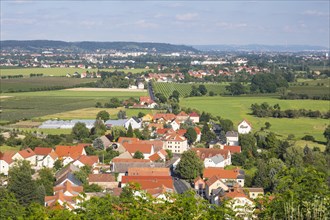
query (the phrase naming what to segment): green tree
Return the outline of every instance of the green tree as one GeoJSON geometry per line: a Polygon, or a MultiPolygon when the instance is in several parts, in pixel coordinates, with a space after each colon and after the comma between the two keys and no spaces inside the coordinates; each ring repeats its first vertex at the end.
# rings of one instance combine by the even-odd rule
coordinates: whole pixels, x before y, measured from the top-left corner
{"type": "Polygon", "coordinates": [[[133,156],[134,159],[144,159],[144,156],[142,152],[138,151],[136,151],[133,156]]]}
{"type": "Polygon", "coordinates": [[[0,187],[0,215],[1,219],[23,219],[24,208],[21,206],[15,197],[15,194],[10,192],[5,188],[4,187],[0,187]]]}
{"type": "Polygon", "coordinates": [[[328,125],[323,134],[327,141],[328,143],[330,140],[330,125],[328,125]]]}
{"type": "Polygon", "coordinates": [[[197,134],[194,128],[193,127],[189,127],[184,135],[187,139],[189,145],[193,144],[196,140],[197,136],[197,134]]]}
{"type": "Polygon", "coordinates": [[[216,136],[210,129],[207,123],[204,123],[204,124],[201,131],[201,142],[205,142],[207,143],[215,138],[216,136]]]}
{"type": "Polygon", "coordinates": [[[81,167],[82,168],[78,171],[74,172],[74,176],[78,179],[84,184],[82,185],[88,185],[88,175],[92,173],[92,168],[89,166],[88,165],[81,167]]]}
{"type": "Polygon", "coordinates": [[[269,122],[265,122],[265,128],[268,129],[272,126],[271,125],[269,122]]]}
{"type": "Polygon", "coordinates": [[[245,93],[245,89],[243,85],[239,82],[235,83],[232,83],[228,86],[226,86],[226,90],[230,92],[233,95],[240,95],[245,93]]]}
{"type": "Polygon", "coordinates": [[[126,112],[122,110],[120,110],[117,114],[118,119],[124,119],[128,116],[126,116],[126,112]]]}
{"type": "Polygon", "coordinates": [[[231,120],[227,119],[220,119],[219,121],[220,125],[224,132],[231,131],[233,130],[233,122],[231,120]]]}
{"type": "Polygon", "coordinates": [[[191,150],[188,150],[183,153],[179,162],[176,168],[176,172],[178,172],[182,178],[191,180],[196,178],[197,176],[201,176],[202,172],[203,174],[204,165],[203,161],[199,158],[195,152],[191,150]]]}
{"type": "Polygon", "coordinates": [[[5,143],[5,139],[3,135],[1,133],[0,136],[0,145],[3,145],[5,143]]]}
{"type": "Polygon", "coordinates": [[[298,167],[302,166],[303,162],[304,153],[303,149],[299,146],[291,146],[286,149],[286,154],[285,152],[284,157],[286,164],[290,165],[288,166],[298,167]]]}
{"type": "Polygon", "coordinates": [[[165,159],[170,160],[173,158],[173,154],[171,150],[167,149],[165,150],[167,153],[167,158],[165,159]]]}
{"type": "Polygon", "coordinates": [[[106,121],[110,119],[110,115],[107,111],[103,110],[97,113],[96,119],[100,119],[104,121],[106,121]]]}
{"type": "Polygon", "coordinates": [[[104,135],[107,129],[102,120],[98,119],[97,118],[94,124],[94,126],[91,130],[91,134],[93,135],[100,136],[104,135]]]}
{"type": "Polygon", "coordinates": [[[205,86],[206,85],[199,85],[198,89],[199,91],[202,95],[206,95],[207,94],[207,90],[205,86]]]}
{"type": "Polygon", "coordinates": [[[141,112],[138,113],[138,118],[141,118],[145,116],[145,113],[141,112]]]}
{"type": "Polygon", "coordinates": [[[133,137],[134,135],[133,131],[132,126],[130,123],[127,131],[126,136],[127,137],[133,137]]]}
{"type": "Polygon", "coordinates": [[[179,98],[180,94],[177,90],[174,90],[172,93],[172,95],[170,95],[169,99],[173,99],[177,101],[178,102],[179,102],[179,98]]]}
{"type": "Polygon", "coordinates": [[[8,175],[9,176],[8,181],[8,185],[7,187],[9,191],[13,193],[20,204],[25,206],[30,204],[33,202],[37,202],[36,193],[36,191],[37,187],[35,182],[32,178],[32,175],[33,171],[29,162],[25,160],[21,161],[18,161],[14,166],[10,168],[8,175]]]}
{"type": "Polygon", "coordinates": [[[89,137],[89,130],[90,129],[86,128],[86,124],[81,122],[77,122],[72,129],[72,132],[71,133],[76,140],[80,140],[79,141],[89,137]]]}
{"type": "Polygon", "coordinates": [[[53,195],[53,191],[54,179],[54,174],[52,169],[46,168],[42,168],[42,169],[38,171],[39,175],[38,179],[36,181],[37,185],[43,185],[45,190],[45,192],[47,196],[51,196],[53,195]]]}
{"type": "Polygon", "coordinates": [[[63,167],[63,163],[61,159],[59,159],[55,161],[54,164],[54,168],[57,172],[59,170],[63,167]]]}

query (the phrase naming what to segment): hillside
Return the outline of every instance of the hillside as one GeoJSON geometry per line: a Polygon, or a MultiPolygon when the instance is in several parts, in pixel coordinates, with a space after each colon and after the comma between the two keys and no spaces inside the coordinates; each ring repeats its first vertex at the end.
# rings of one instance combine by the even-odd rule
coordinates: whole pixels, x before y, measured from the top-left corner
{"type": "Polygon", "coordinates": [[[2,50],[10,50],[14,49],[25,50],[33,52],[40,52],[51,49],[53,50],[57,50],[72,52],[90,52],[110,50],[114,50],[126,52],[155,52],[162,53],[185,52],[198,52],[198,50],[192,47],[183,45],[176,45],[164,43],[136,42],[92,42],[94,41],[74,42],[56,41],[48,40],[34,40],[24,41],[10,40],[0,41],[2,50]]]}

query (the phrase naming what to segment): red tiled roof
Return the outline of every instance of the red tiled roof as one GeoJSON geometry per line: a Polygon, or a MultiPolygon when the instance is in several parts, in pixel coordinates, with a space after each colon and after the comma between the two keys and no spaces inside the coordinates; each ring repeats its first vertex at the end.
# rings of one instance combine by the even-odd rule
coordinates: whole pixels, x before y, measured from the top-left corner
{"type": "Polygon", "coordinates": [[[178,114],[176,115],[178,116],[188,116],[188,114],[183,111],[182,111],[178,114]]]}
{"type": "Polygon", "coordinates": [[[237,177],[239,174],[238,169],[230,170],[225,170],[222,168],[216,168],[208,167],[204,169],[203,173],[203,177],[206,178],[210,178],[214,176],[217,176],[222,179],[237,179],[237,177]]]}
{"type": "Polygon", "coordinates": [[[85,165],[93,166],[95,164],[99,162],[99,160],[98,156],[93,156],[81,155],[77,160],[84,164],[85,165]]]}
{"type": "Polygon", "coordinates": [[[238,122],[238,125],[245,121],[251,128],[252,126],[252,124],[247,120],[246,119],[242,120],[239,124],[238,122]]]}
{"type": "Polygon", "coordinates": [[[175,119],[176,117],[177,116],[171,113],[165,113],[167,114],[161,113],[157,113],[153,116],[153,120],[157,120],[163,118],[166,120],[164,121],[171,121],[175,119]]]}
{"type": "Polygon", "coordinates": [[[137,159],[121,158],[113,158],[112,161],[112,163],[121,162],[128,163],[137,162],[141,162],[148,163],[151,161],[147,159],[137,159]]]}
{"type": "Polygon", "coordinates": [[[170,176],[170,172],[169,168],[165,168],[145,167],[130,167],[132,168],[128,168],[128,176],[170,176]]]}
{"type": "Polygon", "coordinates": [[[172,133],[167,135],[164,137],[165,142],[166,141],[179,141],[177,142],[185,141],[186,139],[186,138],[180,135],[175,133],[172,133]]]}
{"type": "Polygon", "coordinates": [[[149,157],[149,160],[153,162],[154,162],[161,159],[161,157],[156,153],[152,155],[149,157]]]}
{"type": "Polygon", "coordinates": [[[31,157],[35,155],[34,151],[30,148],[28,148],[23,150],[22,150],[18,152],[23,158],[27,158],[31,157]]]}
{"type": "Polygon", "coordinates": [[[69,192],[74,195],[83,192],[83,186],[77,186],[71,185],[73,184],[69,181],[66,181],[63,185],[59,185],[54,187],[53,188],[54,193],[63,192],[63,193],[68,192],[69,192]]]}
{"type": "Polygon", "coordinates": [[[153,145],[151,144],[142,144],[138,142],[136,143],[123,143],[123,146],[129,153],[133,154],[137,151],[139,151],[145,154],[149,154],[153,151],[152,150],[153,145]]]}
{"type": "Polygon", "coordinates": [[[89,183],[102,182],[116,182],[116,180],[115,176],[114,176],[110,174],[89,174],[88,179],[89,183]]]}
{"type": "Polygon", "coordinates": [[[229,146],[225,145],[223,149],[225,150],[229,150],[231,153],[232,154],[237,153],[241,153],[241,146],[229,146]]]}
{"type": "Polygon", "coordinates": [[[142,96],[141,98],[140,96],[140,103],[142,103],[142,102],[150,104],[154,102],[153,101],[150,97],[146,97],[142,96]]]}
{"type": "Polygon", "coordinates": [[[193,112],[188,115],[191,117],[199,117],[199,115],[195,112],[193,112]]]}
{"type": "Polygon", "coordinates": [[[164,127],[164,125],[160,123],[150,123],[148,126],[150,129],[154,127],[157,129],[163,129],[164,127]]]}
{"type": "Polygon", "coordinates": [[[185,129],[180,129],[176,131],[177,134],[182,136],[188,131],[185,129]]]}
{"type": "Polygon", "coordinates": [[[192,148],[192,150],[196,152],[197,156],[202,160],[203,160],[204,162],[205,158],[209,158],[218,155],[222,155],[226,160],[230,151],[228,150],[221,149],[209,148],[192,148]]]}
{"type": "Polygon", "coordinates": [[[196,130],[197,135],[200,134],[201,134],[201,132],[200,128],[196,126],[197,127],[194,127],[195,132],[196,130]]]}
{"type": "Polygon", "coordinates": [[[45,156],[52,152],[53,150],[52,148],[38,147],[37,146],[34,150],[34,153],[37,155],[41,155],[45,156]]]}
{"type": "Polygon", "coordinates": [[[167,133],[167,131],[171,130],[168,128],[161,128],[163,129],[158,129],[157,128],[156,133],[161,135],[167,133]]]}
{"type": "Polygon", "coordinates": [[[126,142],[130,143],[139,141],[139,139],[137,138],[123,137],[119,137],[118,141],[117,142],[121,144],[124,144],[122,143],[126,142]]]}
{"type": "Polygon", "coordinates": [[[122,183],[136,183],[140,184],[142,190],[160,187],[161,186],[163,185],[168,188],[173,189],[174,189],[173,182],[173,180],[171,176],[123,176],[122,179],[122,183]]]}
{"type": "Polygon", "coordinates": [[[57,157],[58,159],[58,156],[55,151],[52,151],[49,155],[51,158],[55,160],[57,157]]]}
{"type": "Polygon", "coordinates": [[[16,153],[17,152],[7,151],[3,153],[0,152],[0,160],[2,160],[9,164],[11,164],[13,162],[12,158],[16,153]]]}
{"type": "Polygon", "coordinates": [[[55,152],[57,153],[58,157],[71,157],[72,159],[76,159],[80,156],[82,155],[84,148],[85,145],[80,145],[82,144],[75,146],[60,146],[62,145],[56,146],[55,152]]]}

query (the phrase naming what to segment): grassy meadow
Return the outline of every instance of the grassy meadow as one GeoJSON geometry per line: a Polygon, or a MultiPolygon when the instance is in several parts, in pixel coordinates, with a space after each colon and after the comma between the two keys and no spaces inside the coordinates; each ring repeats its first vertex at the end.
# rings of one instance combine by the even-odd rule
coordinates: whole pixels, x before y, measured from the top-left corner
{"type": "Polygon", "coordinates": [[[5,76],[12,75],[10,76],[17,75],[22,75],[25,77],[29,77],[30,73],[39,74],[43,74],[43,76],[64,76],[68,73],[72,74],[76,72],[80,73],[80,74],[87,71],[91,72],[104,71],[122,71],[126,73],[140,73],[148,70],[144,69],[95,69],[97,68],[92,69],[72,68],[61,68],[57,67],[55,68],[7,68],[9,69],[0,68],[0,74],[1,76],[5,76]]]}
{"type": "Polygon", "coordinates": [[[310,118],[301,118],[293,119],[283,118],[279,119],[275,118],[259,118],[250,114],[251,112],[250,108],[251,104],[266,102],[272,105],[279,104],[282,110],[289,109],[304,109],[319,110],[322,112],[328,111],[330,107],[329,101],[301,100],[281,100],[275,97],[250,97],[246,96],[236,97],[221,97],[218,96],[214,97],[198,97],[181,99],[180,102],[181,106],[193,108],[210,113],[215,116],[218,116],[232,120],[236,126],[244,118],[252,123],[254,131],[258,130],[262,127],[264,127],[265,122],[269,122],[271,126],[269,130],[284,138],[286,138],[289,134],[293,134],[297,139],[307,135],[313,135],[317,141],[325,141],[323,134],[325,127],[329,124],[329,120],[317,118],[318,119],[310,118]]]}
{"type": "Polygon", "coordinates": [[[58,113],[93,107],[95,106],[96,102],[101,102],[102,104],[109,102],[112,97],[116,97],[121,100],[131,97],[138,97],[147,95],[147,92],[133,92],[125,91],[121,92],[107,91],[82,91],[60,90],[53,91],[10,93],[3,93],[2,96],[10,96],[1,100],[2,112],[0,116],[0,122],[8,121],[12,121],[24,119],[30,119],[58,113]]]}

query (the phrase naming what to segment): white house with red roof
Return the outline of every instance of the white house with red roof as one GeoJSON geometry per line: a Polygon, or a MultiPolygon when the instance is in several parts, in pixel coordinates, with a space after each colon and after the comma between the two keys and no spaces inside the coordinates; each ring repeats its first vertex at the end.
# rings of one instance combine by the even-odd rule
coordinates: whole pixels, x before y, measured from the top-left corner
{"type": "Polygon", "coordinates": [[[139,151],[143,154],[144,158],[148,158],[155,153],[154,148],[155,147],[151,144],[135,142],[129,143],[125,142],[124,144],[123,142],[123,146],[133,157],[135,153],[135,152],[139,151]]]}
{"type": "Polygon", "coordinates": [[[251,123],[246,120],[245,118],[243,121],[238,124],[238,133],[241,134],[247,134],[251,132],[252,128],[252,127],[251,123]]]}
{"type": "Polygon", "coordinates": [[[14,160],[25,160],[29,161],[32,166],[35,166],[36,164],[36,155],[32,149],[31,148],[27,148],[27,149],[22,150],[16,153],[12,158],[14,160]]]}
{"type": "Polygon", "coordinates": [[[75,146],[56,146],[55,151],[58,156],[62,161],[64,166],[65,166],[73,161],[77,160],[81,155],[87,155],[85,149],[83,148],[87,145],[85,144],[79,144],[75,146]]]}
{"type": "Polygon", "coordinates": [[[195,123],[199,123],[200,116],[195,112],[193,112],[189,114],[189,118],[195,123]]]}
{"type": "Polygon", "coordinates": [[[52,148],[47,148],[37,147],[34,150],[35,155],[36,153],[36,167],[39,168],[45,167],[49,168],[53,168],[55,162],[58,158],[57,154],[55,152],[52,148]]]}
{"type": "Polygon", "coordinates": [[[9,168],[12,166],[13,162],[12,157],[14,156],[15,152],[8,151],[3,153],[1,151],[0,154],[0,174],[3,174],[7,176],[8,174],[9,168]]]}
{"type": "Polygon", "coordinates": [[[80,168],[84,166],[89,166],[93,168],[96,167],[96,166],[99,162],[99,157],[97,156],[93,156],[81,155],[77,160],[73,162],[73,166],[74,165],[80,168]]]}
{"type": "Polygon", "coordinates": [[[181,124],[179,120],[177,119],[174,120],[170,123],[173,130],[175,131],[179,129],[180,128],[180,124],[181,124]]]}
{"type": "Polygon", "coordinates": [[[172,151],[172,153],[181,154],[187,150],[189,149],[188,143],[186,138],[184,136],[180,135],[175,132],[170,132],[172,133],[166,133],[162,139],[163,141],[163,149],[167,149],[172,151]]]}

